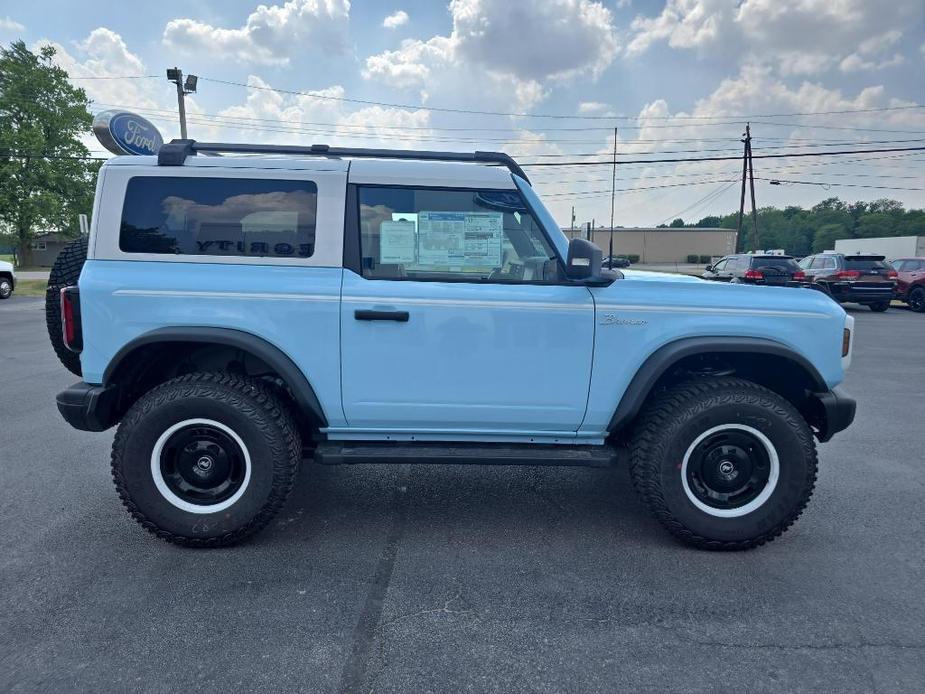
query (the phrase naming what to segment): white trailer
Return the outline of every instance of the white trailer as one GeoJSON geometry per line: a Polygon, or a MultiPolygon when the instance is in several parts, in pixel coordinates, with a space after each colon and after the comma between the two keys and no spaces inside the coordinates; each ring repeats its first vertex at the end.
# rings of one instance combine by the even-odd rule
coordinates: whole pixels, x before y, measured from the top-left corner
{"type": "Polygon", "coordinates": [[[890,237],[847,239],[835,240],[835,252],[851,255],[860,254],[875,254],[885,256],[887,260],[905,257],[925,257],[925,236],[903,236],[901,237],[890,237]]]}

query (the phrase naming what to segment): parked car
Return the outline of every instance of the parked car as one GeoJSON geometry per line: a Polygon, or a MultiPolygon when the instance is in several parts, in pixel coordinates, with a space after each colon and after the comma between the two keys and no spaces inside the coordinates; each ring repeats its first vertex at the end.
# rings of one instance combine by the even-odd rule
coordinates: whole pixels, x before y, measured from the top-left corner
{"type": "Polygon", "coordinates": [[[837,389],[851,360],[854,321],[842,308],[817,292],[743,291],[673,276],[634,278],[602,268],[602,251],[585,239],[567,239],[514,160],[500,153],[450,153],[184,142],[164,144],[157,157],[114,157],[103,164],[85,261],[60,293],[63,330],[49,332],[77,355],[80,380],[57,397],[61,415],[78,430],[101,431],[118,424],[111,459],[114,482],[127,510],[144,528],[169,541],[194,547],[229,545],[268,525],[291,492],[297,468],[305,456],[321,463],[409,462],[604,466],[615,464],[625,448],[634,485],[669,533],[699,548],[730,550],[752,548],[777,538],[799,517],[812,494],[817,472],[816,446],[851,424],[856,403],[837,389]],[[193,156],[217,151],[277,155],[271,157],[193,156]]]}
{"type": "Polygon", "coordinates": [[[780,255],[737,254],[724,257],[712,265],[708,265],[702,275],[702,279],[724,282],[779,286],[786,286],[792,282],[805,280],[804,274],[792,257],[780,255]]]}
{"type": "Polygon", "coordinates": [[[883,255],[848,255],[837,253],[823,253],[805,257],[799,265],[814,288],[821,290],[840,303],[853,302],[869,306],[873,311],[882,312],[888,310],[894,291],[894,283],[897,273],[885,261],[883,255]]]}
{"type": "Polygon", "coordinates": [[[891,262],[891,267],[897,272],[896,283],[894,293],[895,298],[908,304],[911,309],[916,312],[925,312],[925,257],[896,259],[891,262]]]}
{"type": "Polygon", "coordinates": [[[604,258],[602,262],[604,267],[609,268],[611,267],[621,269],[630,267],[631,263],[629,259],[624,256],[609,256],[611,257],[604,258]]]}
{"type": "Polygon", "coordinates": [[[0,261],[0,300],[9,298],[15,289],[16,281],[16,277],[14,268],[12,264],[6,261],[0,261]]]}

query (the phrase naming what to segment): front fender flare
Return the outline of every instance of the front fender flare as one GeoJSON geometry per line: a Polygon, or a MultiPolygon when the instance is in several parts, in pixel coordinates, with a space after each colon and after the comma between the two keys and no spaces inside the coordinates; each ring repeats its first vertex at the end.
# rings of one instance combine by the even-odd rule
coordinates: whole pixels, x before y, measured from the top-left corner
{"type": "Polygon", "coordinates": [[[635,418],[658,379],[682,359],[699,354],[714,353],[763,354],[785,358],[803,369],[811,380],[815,391],[824,392],[829,390],[826,382],[808,359],[785,344],[764,338],[713,336],[684,338],[668,343],[654,351],[639,368],[619,402],[607,428],[609,435],[617,432],[635,418]]]}

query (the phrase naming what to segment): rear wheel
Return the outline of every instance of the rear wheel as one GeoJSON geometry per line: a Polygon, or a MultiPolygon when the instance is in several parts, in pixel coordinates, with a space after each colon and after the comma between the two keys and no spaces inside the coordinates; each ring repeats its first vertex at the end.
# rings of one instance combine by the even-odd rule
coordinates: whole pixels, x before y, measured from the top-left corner
{"type": "Polygon", "coordinates": [[[788,529],[804,509],[812,493],[817,473],[816,451],[811,430],[794,406],[772,391],[751,382],[734,378],[689,381],[673,387],[658,395],[640,417],[631,444],[631,473],[635,486],[656,517],[676,538],[699,548],[721,550],[747,549],[769,542],[788,529]]]}
{"type": "Polygon", "coordinates": [[[869,305],[870,309],[875,312],[884,312],[888,310],[890,306],[890,301],[884,301],[883,302],[879,302],[869,305]]]}
{"type": "Polygon", "coordinates": [[[87,237],[80,237],[66,245],[58,255],[50,273],[45,302],[46,325],[50,341],[56,354],[63,365],[76,376],[82,376],[79,355],[69,350],[64,344],[60,308],[60,290],[64,287],[76,285],[87,256],[87,237]]]}
{"type": "Polygon", "coordinates": [[[918,286],[913,288],[908,297],[908,304],[911,310],[915,312],[925,312],[925,287],[921,286],[918,286]]]}
{"type": "Polygon", "coordinates": [[[121,499],[135,520],[152,533],[168,541],[188,546],[205,547],[230,545],[260,530],[275,516],[290,493],[301,456],[300,438],[291,412],[261,382],[221,373],[196,373],[176,378],[151,390],[133,405],[118,428],[112,450],[112,474],[121,499]]]}

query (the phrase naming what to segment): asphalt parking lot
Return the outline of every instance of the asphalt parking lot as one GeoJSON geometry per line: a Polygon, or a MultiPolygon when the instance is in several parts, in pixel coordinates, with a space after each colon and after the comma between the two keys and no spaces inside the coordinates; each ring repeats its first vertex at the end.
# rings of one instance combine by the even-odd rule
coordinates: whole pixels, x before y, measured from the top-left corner
{"type": "Polygon", "coordinates": [[[292,499],[274,524],[244,546],[201,552],[173,547],[146,533],[123,511],[108,474],[112,431],[93,435],[70,429],[55,410],[54,395],[76,379],[58,364],[45,335],[41,300],[14,297],[0,305],[0,691],[304,691],[308,692],[515,691],[922,691],[925,665],[925,317],[894,308],[882,315],[856,308],[858,343],[846,389],[859,400],[855,426],[821,447],[820,479],[807,512],[783,538],[749,553],[719,554],[690,550],[674,542],[638,503],[625,470],[379,466],[304,467],[292,499]]]}

